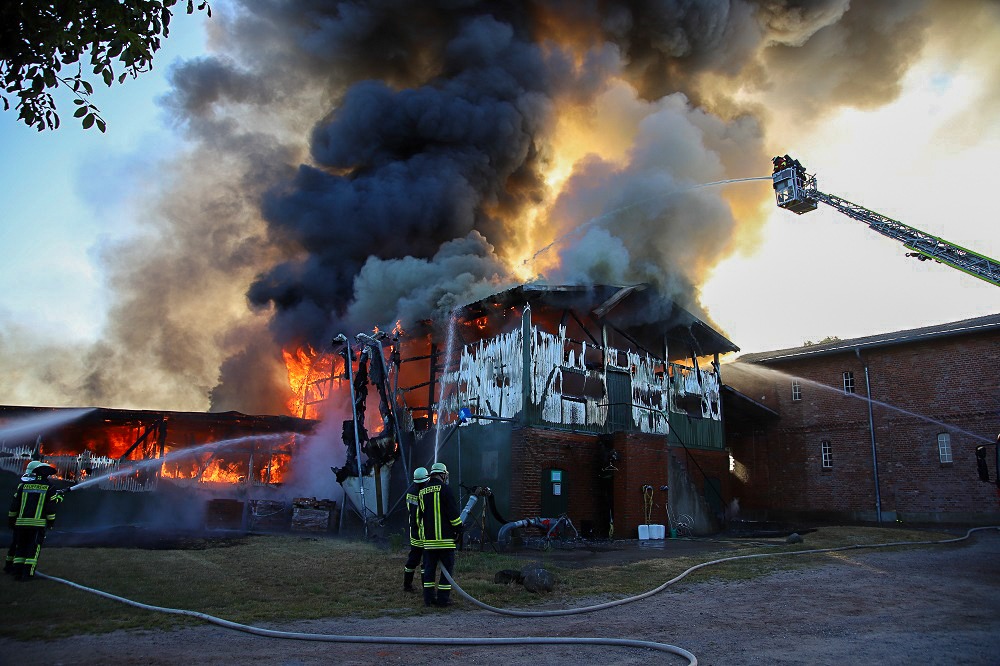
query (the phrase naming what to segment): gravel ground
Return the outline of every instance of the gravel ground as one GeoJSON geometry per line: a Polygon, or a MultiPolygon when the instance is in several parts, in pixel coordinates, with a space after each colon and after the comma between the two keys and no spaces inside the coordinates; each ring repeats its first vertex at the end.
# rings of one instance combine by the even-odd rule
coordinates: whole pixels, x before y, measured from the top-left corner
{"type": "MultiPolygon", "coordinates": [[[[904,550],[877,549],[802,556],[818,558],[819,566],[777,572],[745,582],[682,583],[650,598],[603,611],[555,618],[513,618],[475,609],[468,602],[408,618],[367,620],[327,620],[268,627],[287,631],[357,636],[532,637],[600,637],[652,641],[678,646],[695,654],[700,665],[774,664],[960,664],[997,666],[1000,662],[1000,531],[979,531],[963,542],[904,550]]],[[[287,666],[311,664],[518,663],[540,665],[609,662],[624,664],[686,664],[686,658],[639,648],[564,645],[468,646],[417,647],[404,645],[340,643],[266,638],[209,625],[169,631],[120,632],[35,643],[0,640],[0,664],[182,664],[215,665],[257,662],[287,666]]]]}

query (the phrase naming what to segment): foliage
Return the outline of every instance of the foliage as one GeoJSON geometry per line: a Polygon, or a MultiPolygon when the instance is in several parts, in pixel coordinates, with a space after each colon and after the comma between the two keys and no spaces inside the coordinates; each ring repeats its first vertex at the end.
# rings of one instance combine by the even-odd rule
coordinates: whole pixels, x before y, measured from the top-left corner
{"type": "MultiPolygon", "coordinates": [[[[91,100],[94,88],[88,77],[98,77],[109,87],[150,70],[154,54],[168,35],[172,10],[179,0],[60,0],[56,2],[42,2],[38,0],[8,0],[0,4],[0,100],[5,111],[10,110],[12,99],[20,121],[40,131],[59,128],[60,122],[52,92],[60,88],[71,91],[76,109],[74,117],[79,118],[84,129],[95,127],[104,133],[107,124],[91,100]],[[90,59],[85,71],[83,61],[90,59]]],[[[186,0],[187,14],[203,10],[211,17],[211,8],[206,0],[186,0]]]]}
{"type": "Polygon", "coordinates": [[[828,336],[816,342],[809,340],[805,341],[802,346],[811,346],[830,343],[837,342],[841,340],[841,338],[834,336],[828,336]]]}

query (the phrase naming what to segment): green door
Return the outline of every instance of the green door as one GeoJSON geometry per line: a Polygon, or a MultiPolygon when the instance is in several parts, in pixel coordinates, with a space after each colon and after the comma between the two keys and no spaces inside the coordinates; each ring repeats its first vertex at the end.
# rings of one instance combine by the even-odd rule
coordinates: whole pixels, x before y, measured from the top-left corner
{"type": "Polygon", "coordinates": [[[607,422],[607,432],[614,432],[631,431],[635,429],[632,417],[632,393],[631,376],[628,372],[613,371],[609,370],[606,374],[606,380],[609,408],[607,422]]]}
{"type": "Polygon", "coordinates": [[[542,471],[541,506],[541,518],[555,518],[567,512],[566,471],[558,468],[549,468],[542,471]]]}

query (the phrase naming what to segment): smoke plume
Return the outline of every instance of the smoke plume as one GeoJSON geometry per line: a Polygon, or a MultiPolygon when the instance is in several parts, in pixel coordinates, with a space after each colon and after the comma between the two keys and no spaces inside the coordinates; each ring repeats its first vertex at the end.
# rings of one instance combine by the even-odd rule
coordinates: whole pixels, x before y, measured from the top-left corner
{"type": "Polygon", "coordinates": [[[213,4],[210,53],[174,66],[172,91],[163,101],[189,148],[161,173],[172,174],[150,200],[142,235],[101,249],[102,261],[115,300],[102,342],[69,355],[22,345],[20,332],[0,326],[5,367],[31,359],[39,398],[31,399],[15,383],[4,390],[19,402],[269,412],[282,410],[288,388],[282,373],[281,348],[327,348],[333,335],[412,323],[528,279],[576,284],[648,282],[685,307],[698,309],[698,287],[712,267],[754,236],[771,188],[711,185],[723,181],[769,175],[769,150],[782,150],[780,132],[772,138],[773,108],[807,123],[846,105],[868,109],[892,100],[934,32],[951,34],[970,12],[952,12],[953,3],[898,0],[864,3],[845,0],[637,0],[614,2],[431,0],[231,0],[213,4]],[[45,388],[38,376],[60,378],[45,388]]]}

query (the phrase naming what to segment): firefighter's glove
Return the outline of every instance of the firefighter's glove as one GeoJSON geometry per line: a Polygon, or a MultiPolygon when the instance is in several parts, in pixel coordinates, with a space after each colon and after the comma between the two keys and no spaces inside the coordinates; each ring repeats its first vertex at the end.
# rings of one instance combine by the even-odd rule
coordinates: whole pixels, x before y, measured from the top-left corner
{"type": "Polygon", "coordinates": [[[54,496],[55,501],[63,501],[65,495],[69,492],[69,488],[64,488],[55,491],[54,496]]]}
{"type": "Polygon", "coordinates": [[[455,529],[455,543],[458,548],[462,548],[464,540],[464,528],[459,527],[455,529]]]}

